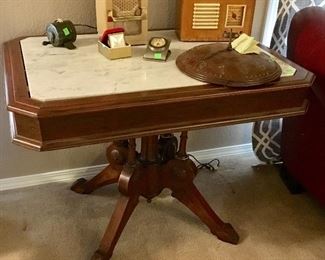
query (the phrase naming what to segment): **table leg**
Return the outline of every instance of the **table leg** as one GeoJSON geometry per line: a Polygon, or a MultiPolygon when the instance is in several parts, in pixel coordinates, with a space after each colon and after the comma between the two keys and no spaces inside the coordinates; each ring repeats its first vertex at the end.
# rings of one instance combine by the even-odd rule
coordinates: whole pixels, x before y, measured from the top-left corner
{"type": "Polygon", "coordinates": [[[126,195],[122,194],[116,206],[113,214],[111,217],[110,221],[100,244],[99,248],[95,253],[92,258],[92,260],[108,260],[112,255],[117,242],[120,236],[130,217],[138,203],[139,199],[139,195],[135,194],[131,195],[126,195]]]}
{"type": "Polygon", "coordinates": [[[216,235],[222,241],[234,244],[237,244],[239,240],[239,236],[233,228],[230,223],[224,223],[219,217],[212,209],[201,194],[197,189],[193,183],[184,186],[184,190],[179,190],[173,191],[172,196],[176,198],[186,206],[206,224],[209,228],[212,234],[216,235]]]}
{"type": "Polygon", "coordinates": [[[79,179],[71,186],[71,190],[72,190],[78,193],[84,194],[88,194],[99,188],[109,184],[116,183],[118,180],[124,164],[126,163],[127,159],[128,150],[128,146],[127,141],[114,141],[107,149],[107,156],[109,164],[107,167],[94,177],[88,181],[83,178],[79,179]]]}
{"type": "Polygon", "coordinates": [[[99,249],[95,253],[92,258],[92,260],[108,260],[112,255],[117,242],[121,234],[131,215],[135,208],[138,203],[138,196],[133,196],[129,197],[122,195],[117,204],[114,212],[110,220],[110,222],[103,237],[99,249]]]}
{"type": "Polygon", "coordinates": [[[239,236],[230,224],[224,223],[208,204],[202,195],[195,186],[193,182],[197,172],[197,169],[192,161],[188,157],[186,154],[186,143],[187,135],[184,131],[181,136],[180,147],[176,157],[174,160],[169,161],[164,170],[164,178],[165,186],[172,190],[172,195],[187,207],[205,223],[210,229],[212,234],[216,235],[221,240],[233,244],[237,244],[239,240],[239,236]]]}
{"type": "Polygon", "coordinates": [[[77,193],[84,194],[89,194],[96,190],[97,189],[106,185],[112,184],[117,182],[120,175],[120,171],[114,169],[109,165],[103,170],[101,172],[91,179],[87,181],[86,179],[82,178],[79,179],[74,182],[70,189],[77,193]]]}
{"type": "Polygon", "coordinates": [[[120,236],[130,217],[138,203],[140,194],[139,192],[141,189],[141,183],[140,172],[141,170],[136,162],[135,139],[130,139],[130,146],[128,158],[128,163],[124,167],[122,171],[118,182],[119,186],[119,190],[121,194],[121,198],[119,199],[104,235],[98,250],[95,253],[92,258],[92,260],[108,260],[112,255],[117,242],[120,236]]]}

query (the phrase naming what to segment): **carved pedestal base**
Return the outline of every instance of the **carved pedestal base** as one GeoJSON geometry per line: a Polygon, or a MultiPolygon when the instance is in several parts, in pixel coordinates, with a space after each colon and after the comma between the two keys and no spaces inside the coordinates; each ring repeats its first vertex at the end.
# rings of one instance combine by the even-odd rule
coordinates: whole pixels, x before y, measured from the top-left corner
{"type": "Polygon", "coordinates": [[[186,150],[187,132],[182,132],[178,153],[172,148],[177,146],[177,142],[171,134],[169,142],[161,139],[158,141],[158,136],[142,137],[141,152],[139,155],[135,149],[135,139],[130,139],[128,143],[126,141],[116,142],[109,147],[107,152],[110,165],[92,179],[88,181],[81,179],[76,182],[71,188],[75,192],[86,194],[90,193],[96,189],[105,185],[117,182],[121,196],[116,206],[98,250],[95,253],[92,260],[99,259],[103,260],[110,259],[116,244],[124,228],[139,200],[140,195],[150,200],[159,194],[164,188],[168,188],[172,191],[172,195],[187,207],[205,223],[213,234],[223,241],[234,244],[238,243],[239,239],[238,235],[231,225],[222,221],[212,209],[192,182],[197,174],[197,169],[194,163],[190,160],[186,154],[186,150]],[[167,147],[161,147],[162,144],[169,146],[167,147]]]}

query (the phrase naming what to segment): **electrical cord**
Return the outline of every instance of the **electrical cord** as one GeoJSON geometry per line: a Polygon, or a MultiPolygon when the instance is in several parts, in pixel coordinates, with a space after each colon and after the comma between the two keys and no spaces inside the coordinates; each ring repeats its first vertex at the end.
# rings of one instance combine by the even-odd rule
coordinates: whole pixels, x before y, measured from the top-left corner
{"type": "Polygon", "coordinates": [[[91,26],[92,25],[82,24],[74,24],[75,27],[87,27],[92,29],[97,30],[97,27],[91,26]]]}
{"type": "Polygon", "coordinates": [[[196,157],[191,154],[188,154],[188,156],[194,159],[197,163],[197,167],[199,170],[202,169],[207,169],[212,172],[217,170],[217,169],[220,165],[220,160],[216,158],[206,163],[203,163],[199,161],[196,157]],[[216,167],[212,164],[215,163],[216,165],[216,167]]]}

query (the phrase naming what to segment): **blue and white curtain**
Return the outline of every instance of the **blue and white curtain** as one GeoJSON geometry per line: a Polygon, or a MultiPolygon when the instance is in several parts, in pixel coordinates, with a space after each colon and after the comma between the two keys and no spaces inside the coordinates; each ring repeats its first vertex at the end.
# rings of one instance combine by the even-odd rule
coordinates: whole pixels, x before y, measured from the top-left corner
{"type": "Polygon", "coordinates": [[[271,43],[271,48],[275,50],[284,56],[286,56],[287,44],[287,38],[290,25],[292,19],[296,12],[306,7],[313,6],[318,6],[325,7],[325,0],[280,0],[279,3],[278,10],[277,19],[274,30],[271,43]]]}
{"type": "MultiPolygon", "coordinates": [[[[276,163],[281,161],[281,139],[282,119],[277,119],[273,120],[268,120],[254,123],[253,127],[252,142],[255,155],[262,161],[268,163],[276,163]]],[[[291,21],[295,13],[306,7],[315,6],[325,7],[325,0],[279,0],[277,19],[273,33],[271,44],[271,48],[286,57],[287,47],[287,37],[291,21]]]]}

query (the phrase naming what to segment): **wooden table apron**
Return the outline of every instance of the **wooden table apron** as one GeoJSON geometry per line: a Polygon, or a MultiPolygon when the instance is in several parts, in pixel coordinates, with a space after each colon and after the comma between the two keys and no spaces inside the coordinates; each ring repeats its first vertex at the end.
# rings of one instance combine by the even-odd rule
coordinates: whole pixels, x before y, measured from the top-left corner
{"type": "Polygon", "coordinates": [[[14,124],[13,142],[32,149],[44,151],[105,142],[116,140],[146,136],[172,132],[235,124],[265,119],[293,116],[304,114],[308,105],[307,98],[309,89],[314,79],[313,74],[287,60],[285,61],[297,69],[295,76],[282,78],[279,82],[272,85],[255,88],[231,88],[206,84],[206,85],[163,90],[149,91],[56,101],[42,102],[30,98],[19,38],[4,44],[5,73],[8,109],[11,113],[14,124]]]}

